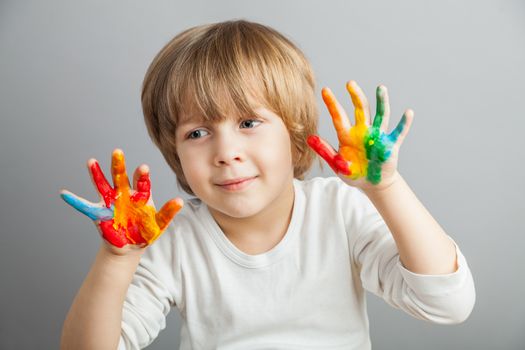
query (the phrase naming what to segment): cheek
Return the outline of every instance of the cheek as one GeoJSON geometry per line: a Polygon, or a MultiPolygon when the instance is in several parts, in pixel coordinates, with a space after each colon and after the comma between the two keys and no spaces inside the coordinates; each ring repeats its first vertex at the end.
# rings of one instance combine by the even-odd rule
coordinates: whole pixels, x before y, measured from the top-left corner
{"type": "Polygon", "coordinates": [[[179,153],[179,157],[183,173],[189,185],[193,188],[199,181],[201,177],[205,176],[206,172],[203,168],[203,163],[201,158],[197,155],[190,154],[183,152],[179,153]]]}
{"type": "Polygon", "coordinates": [[[274,169],[284,170],[290,167],[293,167],[293,163],[291,149],[291,142],[288,134],[283,132],[279,135],[274,135],[274,137],[266,143],[266,147],[261,148],[266,162],[273,167],[275,167],[274,169]]]}

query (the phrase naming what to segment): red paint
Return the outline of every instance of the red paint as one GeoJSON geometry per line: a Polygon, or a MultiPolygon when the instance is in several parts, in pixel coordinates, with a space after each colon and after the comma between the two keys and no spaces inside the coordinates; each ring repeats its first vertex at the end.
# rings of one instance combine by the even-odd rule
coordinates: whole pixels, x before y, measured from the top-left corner
{"type": "Polygon", "coordinates": [[[150,192],[151,186],[150,178],[148,173],[144,174],[142,174],[139,178],[137,182],[137,192],[132,195],[131,198],[132,201],[137,202],[142,201],[147,202],[150,196],[150,192]]]}
{"type": "Polygon", "coordinates": [[[92,175],[94,181],[100,194],[101,194],[103,198],[107,208],[110,208],[111,204],[113,204],[115,196],[115,192],[105,177],[98,163],[99,162],[94,161],[90,168],[92,175]]]}
{"type": "MultiPolygon", "coordinates": [[[[106,221],[101,221],[99,224],[104,238],[112,244],[118,247],[122,247],[127,244],[142,244],[147,242],[140,234],[140,224],[128,222],[127,227],[120,226],[115,230],[114,219],[106,221]]],[[[106,207],[110,208],[115,202],[117,191],[114,190],[105,177],[97,161],[91,164],[90,169],[96,186],[104,201],[106,207]]],[[[141,175],[137,181],[137,191],[129,198],[134,202],[147,202],[150,196],[151,183],[148,173],[141,175]]]]}
{"type": "Polygon", "coordinates": [[[121,150],[114,150],[112,157],[112,172],[114,187],[110,185],[96,160],[92,160],[88,165],[94,182],[103,200],[105,206],[113,212],[113,218],[103,221],[95,220],[104,239],[114,246],[121,248],[128,244],[137,245],[148,245],[153,243],[162,233],[176,214],[183,207],[183,201],[179,199],[170,200],[157,212],[152,203],[148,203],[151,197],[151,182],[148,171],[144,167],[140,173],[133,190],[130,186],[126,171],[124,155],[121,150]]]}
{"type": "Polygon", "coordinates": [[[325,142],[317,135],[312,135],[307,138],[307,142],[310,147],[326,161],[329,165],[336,173],[340,173],[347,176],[351,174],[349,167],[349,162],[346,160],[339,154],[329,145],[325,142]]]}
{"type": "Polygon", "coordinates": [[[113,245],[121,248],[127,244],[137,244],[148,243],[140,235],[136,226],[132,225],[128,225],[127,230],[123,227],[119,227],[116,231],[113,226],[114,220],[112,220],[100,222],[100,226],[102,233],[103,238],[105,239],[113,245]]]}

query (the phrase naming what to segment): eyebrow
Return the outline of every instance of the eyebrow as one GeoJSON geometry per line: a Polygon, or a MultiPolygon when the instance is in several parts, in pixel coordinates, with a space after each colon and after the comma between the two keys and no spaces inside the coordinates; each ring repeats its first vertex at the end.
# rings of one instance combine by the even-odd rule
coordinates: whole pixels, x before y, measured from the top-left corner
{"type": "MultiPolygon", "coordinates": [[[[198,114],[194,114],[189,116],[185,115],[183,116],[185,117],[180,118],[178,123],[177,124],[177,129],[178,129],[192,123],[198,124],[202,124],[215,123],[221,120],[222,119],[228,119],[228,117],[224,118],[218,118],[218,120],[209,120],[203,117],[198,114]]],[[[247,116],[238,115],[234,118],[238,121],[242,121],[247,116]]],[[[263,107],[261,105],[257,105],[253,107],[252,108],[253,111],[263,107]]],[[[256,116],[261,117],[258,113],[254,113],[256,116]]]]}
{"type": "Polygon", "coordinates": [[[206,122],[206,119],[201,117],[191,116],[189,117],[181,118],[177,124],[177,127],[181,127],[187,125],[187,124],[196,123],[196,124],[206,122]]]}

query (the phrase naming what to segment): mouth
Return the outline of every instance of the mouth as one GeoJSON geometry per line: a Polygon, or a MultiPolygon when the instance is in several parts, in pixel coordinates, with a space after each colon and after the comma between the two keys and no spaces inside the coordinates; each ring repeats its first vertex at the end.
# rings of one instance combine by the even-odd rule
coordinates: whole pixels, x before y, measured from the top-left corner
{"type": "Polygon", "coordinates": [[[258,176],[253,176],[251,177],[247,177],[232,179],[227,180],[220,183],[216,185],[223,189],[230,191],[235,191],[243,189],[250,185],[257,177],[258,176]]]}

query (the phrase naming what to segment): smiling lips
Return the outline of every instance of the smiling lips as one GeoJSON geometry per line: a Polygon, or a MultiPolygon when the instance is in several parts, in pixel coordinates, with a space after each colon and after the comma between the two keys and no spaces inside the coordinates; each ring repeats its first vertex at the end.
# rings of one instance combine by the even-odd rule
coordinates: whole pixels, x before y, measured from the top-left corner
{"type": "Polygon", "coordinates": [[[235,191],[240,190],[245,188],[251,183],[255,180],[256,176],[252,176],[254,177],[247,177],[228,180],[221,183],[217,185],[224,189],[231,191],[235,191]]]}

